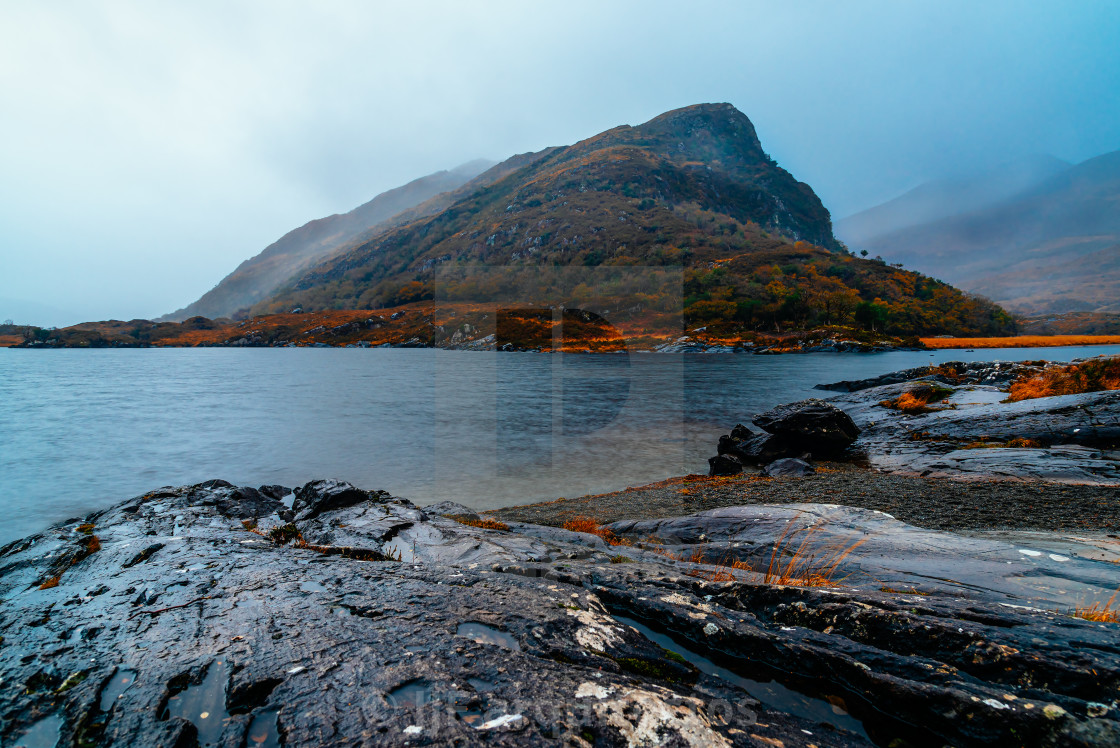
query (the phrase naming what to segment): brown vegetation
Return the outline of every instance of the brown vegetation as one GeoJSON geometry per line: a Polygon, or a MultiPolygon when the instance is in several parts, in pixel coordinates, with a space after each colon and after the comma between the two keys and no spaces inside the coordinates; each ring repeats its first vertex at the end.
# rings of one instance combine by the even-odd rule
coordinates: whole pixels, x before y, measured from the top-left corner
{"type": "Polygon", "coordinates": [[[921,342],[929,348],[941,349],[1023,348],[1069,346],[1111,345],[1120,345],[1120,335],[1023,335],[1012,337],[955,337],[951,338],[931,337],[922,337],[921,342]]]}
{"type": "Polygon", "coordinates": [[[1067,366],[1048,368],[1036,376],[1023,378],[1011,385],[1008,400],[1012,402],[1043,397],[1120,389],[1120,356],[1109,358],[1098,358],[1067,366]]]}
{"type": "Polygon", "coordinates": [[[1108,623],[1120,623],[1120,608],[1115,607],[1118,593],[1114,593],[1105,603],[1096,603],[1090,606],[1075,606],[1068,615],[1090,621],[1108,623]]]}
{"type": "Polygon", "coordinates": [[[628,546],[634,544],[626,538],[621,538],[608,528],[604,527],[592,518],[580,516],[572,519],[564,523],[563,528],[570,531],[592,534],[601,538],[610,545],[615,546],[628,546]]]}
{"type": "Polygon", "coordinates": [[[884,400],[879,403],[882,407],[899,410],[909,414],[918,414],[932,412],[933,408],[928,407],[930,403],[941,401],[952,394],[955,390],[932,383],[922,382],[893,400],[884,400]]]}
{"type": "Polygon", "coordinates": [[[463,516],[449,516],[448,518],[464,525],[484,529],[503,531],[507,531],[510,529],[508,525],[498,520],[490,518],[474,519],[463,516]]]}

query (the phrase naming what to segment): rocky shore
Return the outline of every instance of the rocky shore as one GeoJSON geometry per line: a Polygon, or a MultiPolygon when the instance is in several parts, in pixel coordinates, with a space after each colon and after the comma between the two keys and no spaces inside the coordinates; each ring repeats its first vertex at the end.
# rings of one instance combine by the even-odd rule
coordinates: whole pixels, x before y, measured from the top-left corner
{"type": "Polygon", "coordinates": [[[871,510],[814,506],[728,509],[669,520],[630,521],[614,525],[613,547],[600,536],[535,525],[484,523],[464,507],[417,508],[403,499],[333,481],[316,481],[297,490],[290,507],[279,487],[246,488],[215,481],[195,486],[161,489],[16,543],[0,550],[1,635],[0,731],[6,744],[30,746],[395,745],[399,744],[794,746],[1022,744],[1106,746],[1120,741],[1120,665],[1115,625],[1080,620],[1065,613],[1076,598],[1100,597],[1117,581],[1116,565],[1024,549],[1006,543],[918,530],[871,510]],[[836,582],[816,587],[766,582],[766,567],[783,535],[827,527],[828,539],[865,540],[841,563],[836,582]],[[1062,577],[1061,594],[1040,580],[1062,577]]]}
{"type": "Polygon", "coordinates": [[[0,548],[0,742],[16,746],[337,746],[370,745],[769,746],[1120,745],[1120,653],[1116,623],[1090,618],[1112,606],[1120,579],[1120,482],[1115,480],[1119,393],[1095,393],[1004,403],[1001,389],[1021,373],[990,365],[904,373],[830,386],[836,397],[777,407],[719,439],[711,476],[688,476],[637,489],[484,513],[449,502],[422,508],[389,493],[322,479],[292,490],[280,486],[236,487],[221,480],[156,490],[0,548]],[[934,397],[928,408],[900,410],[905,395],[934,397]],[[1015,454],[974,460],[968,452],[1015,454]]]}

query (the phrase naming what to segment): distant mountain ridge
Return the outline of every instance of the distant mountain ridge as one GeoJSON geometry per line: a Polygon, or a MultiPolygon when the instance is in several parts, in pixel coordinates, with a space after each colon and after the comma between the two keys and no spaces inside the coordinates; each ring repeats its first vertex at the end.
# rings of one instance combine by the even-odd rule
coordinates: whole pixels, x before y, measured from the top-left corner
{"type": "Polygon", "coordinates": [[[869,215],[892,215],[889,203],[861,214],[863,223],[848,224],[847,236],[851,248],[879,255],[990,298],[1018,313],[1031,315],[1072,312],[1120,313],[1120,150],[1065,168],[1016,194],[980,207],[889,230],[859,240],[859,232],[867,233],[866,220],[869,215]]]}
{"type": "Polygon", "coordinates": [[[218,317],[232,316],[265,298],[296,273],[330,254],[365,232],[383,230],[391,227],[394,217],[428,203],[432,212],[439,210],[442,204],[434,201],[440,194],[454,191],[494,166],[493,161],[475,160],[450,170],[436,172],[380,194],[362,205],[348,212],[317,219],[289,232],[255,256],[243,262],[216,286],[190,305],[161,318],[166,321],[180,321],[193,316],[218,317]]]}
{"type": "Polygon", "coordinates": [[[835,235],[850,246],[859,247],[868,241],[894,231],[985,208],[1024,193],[1070,167],[1070,163],[1049,155],[1034,155],[1002,163],[977,174],[960,175],[926,182],[893,199],[835,222],[835,235]]]}

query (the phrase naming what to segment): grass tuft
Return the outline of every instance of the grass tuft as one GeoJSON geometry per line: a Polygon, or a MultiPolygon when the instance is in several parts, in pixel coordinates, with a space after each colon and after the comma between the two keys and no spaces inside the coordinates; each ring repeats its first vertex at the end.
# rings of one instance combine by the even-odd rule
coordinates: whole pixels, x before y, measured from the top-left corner
{"type": "Polygon", "coordinates": [[[509,531],[509,526],[501,521],[490,518],[474,519],[464,516],[457,516],[453,515],[448,518],[464,525],[484,529],[503,531],[509,531]]]}
{"type": "Polygon", "coordinates": [[[1089,621],[1108,623],[1120,623],[1120,608],[1116,607],[1117,593],[1113,593],[1109,600],[1103,603],[1096,603],[1091,606],[1077,606],[1069,611],[1069,615],[1089,621]]]}
{"type": "Polygon", "coordinates": [[[561,527],[569,531],[586,533],[596,535],[612,546],[629,546],[633,544],[630,540],[618,536],[608,528],[601,525],[594,519],[584,516],[579,516],[568,521],[561,527]]]}

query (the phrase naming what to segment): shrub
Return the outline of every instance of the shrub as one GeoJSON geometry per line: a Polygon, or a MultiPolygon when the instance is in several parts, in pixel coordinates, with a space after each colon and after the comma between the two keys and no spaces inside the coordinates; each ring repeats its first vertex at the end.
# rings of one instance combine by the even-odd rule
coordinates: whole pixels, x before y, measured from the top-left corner
{"type": "Polygon", "coordinates": [[[1093,359],[1069,366],[1049,368],[1037,376],[1021,378],[1010,386],[1009,402],[1053,396],[1120,389],[1120,357],[1093,359]]]}

